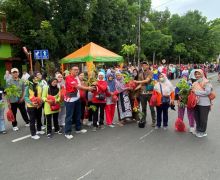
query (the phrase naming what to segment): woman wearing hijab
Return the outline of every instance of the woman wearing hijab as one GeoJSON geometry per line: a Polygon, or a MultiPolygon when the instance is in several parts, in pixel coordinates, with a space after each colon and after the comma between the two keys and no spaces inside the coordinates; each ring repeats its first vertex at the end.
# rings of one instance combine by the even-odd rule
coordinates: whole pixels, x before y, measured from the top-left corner
{"type": "Polygon", "coordinates": [[[27,86],[25,94],[25,98],[24,98],[26,103],[27,109],[28,114],[30,118],[30,124],[31,138],[36,140],[40,138],[41,137],[37,135],[39,134],[44,134],[45,132],[41,130],[41,125],[42,125],[41,121],[42,107],[41,109],[42,104],[42,100],[41,97],[42,93],[42,89],[40,85],[39,86],[37,77],[32,75],[33,76],[30,76],[28,80],[29,82],[28,86],[27,86]],[[36,129],[35,124],[37,124],[37,132],[36,129]]]}
{"type": "Polygon", "coordinates": [[[109,92],[113,93],[115,95],[108,97],[106,97],[106,104],[105,108],[106,116],[106,124],[110,127],[114,127],[113,122],[115,111],[115,107],[117,100],[117,95],[116,97],[117,92],[115,87],[114,74],[110,73],[108,74],[107,75],[107,83],[108,87],[107,87],[109,92]]]}
{"type": "Polygon", "coordinates": [[[111,94],[108,92],[107,83],[104,79],[105,74],[103,72],[99,72],[98,75],[98,81],[92,84],[96,86],[96,89],[97,90],[93,91],[93,95],[92,102],[93,104],[96,108],[95,112],[93,114],[93,131],[95,132],[97,129],[98,125],[97,123],[99,118],[99,127],[102,129],[104,129],[104,111],[106,103],[106,96],[108,96],[111,94]],[[99,112],[100,109],[100,115],[98,118],[99,112]]]}
{"type": "Polygon", "coordinates": [[[175,97],[174,92],[174,88],[170,81],[168,79],[165,74],[161,73],[160,75],[159,73],[159,79],[157,83],[155,85],[153,94],[155,93],[157,97],[157,103],[156,107],[157,113],[157,126],[154,128],[157,129],[161,128],[162,116],[162,112],[163,114],[163,126],[164,130],[166,130],[168,125],[168,109],[170,105],[170,104],[174,105],[174,99],[175,97]]]}
{"type": "Polygon", "coordinates": [[[129,119],[132,118],[132,108],[131,103],[130,101],[128,92],[129,88],[125,87],[125,83],[123,82],[123,78],[122,74],[118,71],[117,73],[116,71],[116,76],[115,85],[117,92],[118,90],[119,96],[119,100],[117,102],[118,113],[119,121],[119,126],[123,126],[125,122],[125,120],[129,118],[129,119]]]}
{"type": "MultiPolygon", "coordinates": [[[[85,109],[87,104],[87,100],[86,95],[87,97],[87,91],[82,89],[78,90],[80,91],[80,95],[81,107],[81,122],[82,124],[84,119],[85,109]]],[[[87,86],[87,84],[84,79],[84,74],[83,72],[79,74],[79,80],[81,84],[81,85],[86,86],[87,86]]]]}
{"type": "Polygon", "coordinates": [[[60,111],[58,117],[58,123],[60,127],[60,132],[62,132],[64,127],[65,123],[66,110],[64,102],[65,90],[66,92],[65,87],[65,82],[63,78],[62,74],[58,73],[56,74],[56,78],[58,81],[57,86],[60,90],[60,111]]]}
{"type": "Polygon", "coordinates": [[[44,104],[44,112],[46,116],[47,134],[48,138],[51,138],[52,136],[52,117],[55,130],[54,132],[58,134],[63,134],[59,131],[60,129],[58,122],[58,118],[60,107],[59,108],[60,96],[60,92],[58,87],[57,86],[58,81],[56,78],[52,78],[49,83],[49,86],[44,88],[43,91],[42,98],[45,103],[44,104]],[[56,109],[55,107],[56,104],[56,109]],[[53,107],[55,108],[52,108],[53,107]]]}
{"type": "Polygon", "coordinates": [[[205,78],[203,71],[201,69],[197,69],[196,71],[195,69],[195,76],[197,80],[197,81],[193,83],[192,87],[192,91],[198,96],[198,102],[195,108],[195,112],[196,128],[196,136],[199,137],[203,137],[207,136],[206,130],[207,128],[208,115],[210,111],[211,103],[211,99],[210,101],[209,96],[212,90],[212,86],[209,81],[205,78]]]}

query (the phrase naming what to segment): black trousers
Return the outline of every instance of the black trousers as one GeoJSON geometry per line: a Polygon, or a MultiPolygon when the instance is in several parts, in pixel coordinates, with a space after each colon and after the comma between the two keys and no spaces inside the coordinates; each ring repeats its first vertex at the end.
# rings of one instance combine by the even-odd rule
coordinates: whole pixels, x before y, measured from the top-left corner
{"type": "Polygon", "coordinates": [[[56,113],[52,114],[46,115],[46,117],[47,131],[46,129],[47,134],[51,134],[52,132],[52,119],[53,117],[53,122],[55,130],[55,132],[59,131],[58,117],[59,113],[56,113]]]}
{"type": "Polygon", "coordinates": [[[105,105],[107,104],[103,103],[95,103],[92,105],[96,106],[96,110],[93,115],[93,126],[96,127],[97,127],[98,118],[99,118],[99,125],[103,125],[104,123],[104,113],[105,105]],[[98,116],[99,112],[99,108],[100,110],[100,119],[98,116]]]}
{"type": "MultiPolygon", "coordinates": [[[[93,113],[92,109],[89,109],[89,116],[88,121],[92,122],[93,120],[93,118],[94,114],[93,116],[94,111],[93,113]]],[[[88,102],[88,107],[89,107],[94,104],[92,102],[88,102]]]]}
{"type": "MultiPolygon", "coordinates": [[[[36,128],[35,124],[37,121],[37,131],[41,131],[41,127],[42,125],[41,120],[41,116],[39,116],[39,109],[35,108],[29,108],[28,106],[27,110],[30,120],[30,131],[32,136],[36,135],[36,128]]],[[[42,110],[41,108],[41,112],[42,114],[42,110]]]]}
{"type": "Polygon", "coordinates": [[[11,109],[15,118],[15,120],[16,121],[12,122],[12,126],[15,127],[17,126],[16,113],[17,115],[17,110],[18,108],[20,112],[22,117],[25,122],[25,123],[29,123],[29,120],[25,106],[25,102],[21,102],[23,103],[11,103],[11,109]]]}
{"type": "Polygon", "coordinates": [[[85,120],[84,119],[84,116],[86,104],[86,102],[82,100],[80,100],[81,102],[81,121],[85,120]]]}
{"type": "Polygon", "coordinates": [[[197,105],[195,108],[195,114],[196,128],[197,132],[206,132],[207,127],[208,115],[210,111],[210,106],[201,106],[197,105]]]}
{"type": "Polygon", "coordinates": [[[160,106],[156,106],[157,114],[157,127],[161,127],[162,117],[162,113],[163,115],[163,127],[167,127],[168,125],[168,112],[169,104],[161,104],[160,106]]]}

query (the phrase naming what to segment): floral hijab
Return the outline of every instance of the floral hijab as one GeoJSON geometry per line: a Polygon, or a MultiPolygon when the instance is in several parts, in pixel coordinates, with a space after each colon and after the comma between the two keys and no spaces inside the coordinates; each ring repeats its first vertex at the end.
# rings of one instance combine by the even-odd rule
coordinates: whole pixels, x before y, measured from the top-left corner
{"type": "Polygon", "coordinates": [[[204,90],[205,86],[209,83],[209,80],[205,78],[205,77],[204,73],[202,69],[196,69],[194,73],[198,72],[202,75],[201,79],[200,79],[193,83],[192,88],[193,91],[200,90],[204,90]]]}

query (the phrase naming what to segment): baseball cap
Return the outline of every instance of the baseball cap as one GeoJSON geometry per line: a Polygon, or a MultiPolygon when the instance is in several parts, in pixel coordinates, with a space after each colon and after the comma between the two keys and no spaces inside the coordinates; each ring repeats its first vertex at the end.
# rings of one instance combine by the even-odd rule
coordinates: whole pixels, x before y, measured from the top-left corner
{"type": "Polygon", "coordinates": [[[20,71],[16,68],[12,68],[11,71],[11,73],[15,72],[19,72],[20,71]]]}

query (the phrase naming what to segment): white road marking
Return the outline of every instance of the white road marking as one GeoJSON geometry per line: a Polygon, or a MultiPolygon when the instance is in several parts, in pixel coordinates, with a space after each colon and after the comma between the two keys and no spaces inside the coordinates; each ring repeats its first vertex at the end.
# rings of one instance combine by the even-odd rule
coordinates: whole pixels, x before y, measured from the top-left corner
{"type": "Polygon", "coordinates": [[[31,137],[31,135],[26,135],[28,136],[23,136],[23,137],[12,140],[13,143],[16,142],[26,139],[31,137]]]}
{"type": "Polygon", "coordinates": [[[77,180],[80,180],[84,178],[90,174],[95,170],[93,169],[92,169],[89,171],[84,175],[78,178],[77,180]]]}
{"type": "Polygon", "coordinates": [[[150,135],[154,130],[153,128],[152,130],[143,136],[139,138],[141,140],[146,137],[150,135]]]}

